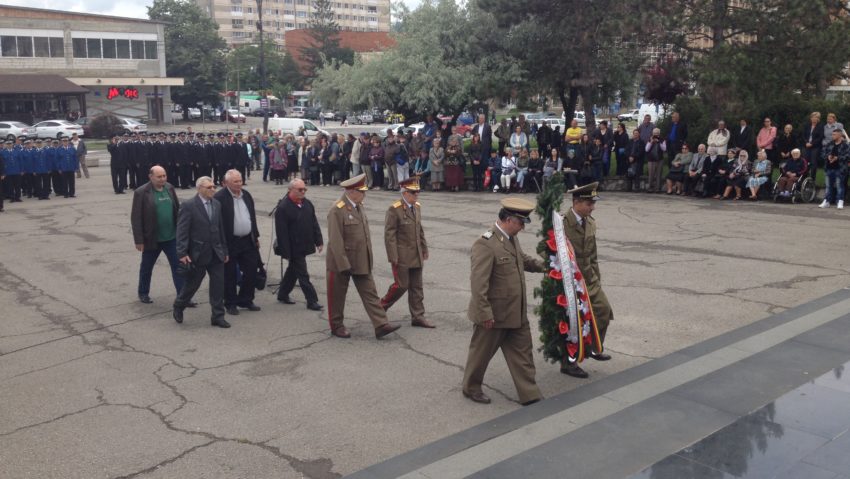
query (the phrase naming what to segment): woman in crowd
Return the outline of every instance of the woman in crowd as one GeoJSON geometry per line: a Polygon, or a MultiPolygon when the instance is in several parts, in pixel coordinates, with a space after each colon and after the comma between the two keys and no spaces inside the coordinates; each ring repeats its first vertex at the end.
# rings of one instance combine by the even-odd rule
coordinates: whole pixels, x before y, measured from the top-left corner
{"type": "MultiPolygon", "coordinates": [[[[594,136],[593,140],[591,144],[586,162],[589,161],[591,169],[591,181],[602,182],[604,175],[604,161],[606,150],[602,136],[594,136]]],[[[587,176],[584,172],[581,176],[585,177],[587,176]]],[[[611,132],[607,132],[609,137],[611,132]]]]}
{"type": "Polygon", "coordinates": [[[513,153],[513,149],[510,147],[506,147],[501,162],[501,188],[503,193],[509,193],[511,188],[512,179],[517,176],[517,161],[513,153]]]}
{"type": "Polygon", "coordinates": [[[320,156],[320,169],[322,186],[328,186],[333,184],[333,168],[335,159],[333,156],[333,150],[330,145],[328,138],[322,136],[320,140],[321,149],[320,156]]]}
{"type": "MultiPolygon", "coordinates": [[[[533,150],[527,166],[526,177],[529,182],[529,188],[526,188],[526,192],[533,184],[535,188],[535,191],[539,192],[541,185],[542,175],[544,164],[543,159],[533,150]]],[[[556,157],[557,155],[557,149],[554,149],[556,157]]]]}
{"type": "Polygon", "coordinates": [[[708,147],[708,156],[705,161],[701,176],[703,184],[703,191],[701,196],[705,198],[709,196],[719,197],[720,190],[723,186],[723,180],[725,175],[726,165],[726,158],[717,154],[717,150],[713,147],[708,147]]]}
{"type": "Polygon", "coordinates": [[[384,159],[385,153],[378,135],[373,135],[371,139],[371,147],[369,148],[368,157],[372,173],[373,180],[372,189],[381,189],[383,186],[384,159]]]}
{"type": "Polygon", "coordinates": [[[309,154],[311,150],[307,138],[303,137],[299,137],[299,146],[297,156],[297,162],[301,170],[301,179],[307,184],[309,184],[310,176],[310,158],[309,154]]]}
{"type": "Polygon", "coordinates": [[[805,148],[805,158],[808,162],[808,171],[811,177],[815,178],[820,159],[822,146],[825,139],[824,132],[824,125],[820,123],[821,114],[817,111],[810,114],[810,122],[805,128],[803,134],[803,141],[805,148]]]}
{"type": "MultiPolygon", "coordinates": [[[[526,193],[525,182],[525,178],[528,171],[529,158],[529,154],[528,150],[521,150],[517,163],[517,185],[521,192],[526,193]]],[[[539,154],[537,149],[532,149],[531,152],[532,155],[539,158],[539,154]]]]}
{"type": "Polygon", "coordinates": [[[445,184],[448,190],[458,192],[464,183],[465,173],[465,164],[463,160],[462,136],[453,134],[449,139],[445,154],[444,174],[445,178],[445,184]]]}
{"type": "Polygon", "coordinates": [[[528,145],[528,137],[523,131],[521,126],[517,125],[514,132],[511,136],[509,142],[513,150],[513,154],[514,156],[518,155],[520,149],[526,149],[528,145]]]}
{"type": "Polygon", "coordinates": [[[617,128],[613,136],[614,151],[616,155],[616,160],[617,164],[616,169],[616,175],[621,177],[626,176],[629,165],[628,156],[626,153],[630,140],[624,123],[618,123],[617,128]]]}
{"type": "Polygon", "coordinates": [[[429,155],[430,161],[430,166],[432,191],[440,191],[444,178],[445,150],[438,138],[435,139],[429,155]]]}
{"type": "Polygon", "coordinates": [[[473,190],[476,192],[482,191],[484,172],[486,167],[481,157],[482,151],[482,147],[479,134],[476,131],[472,136],[471,142],[469,146],[467,155],[470,162],[473,175],[473,190]]]}
{"type": "Polygon", "coordinates": [[[325,142],[323,137],[321,138],[317,136],[313,139],[312,144],[309,150],[309,158],[311,181],[311,185],[317,186],[321,184],[321,175],[322,159],[325,142]]]}
{"type": "Polygon", "coordinates": [[[556,126],[553,131],[552,135],[550,139],[550,147],[553,149],[561,150],[563,146],[563,138],[562,133],[560,129],[560,126],[556,126]]]}
{"type": "Polygon", "coordinates": [[[681,196],[683,192],[683,185],[685,177],[685,171],[689,168],[693,155],[690,151],[688,144],[683,144],[682,149],[674,158],[670,166],[666,180],[666,194],[670,195],[674,193],[681,196]]]}
{"type": "MultiPolygon", "coordinates": [[[[763,150],[759,150],[757,154],[757,160],[753,166],[752,173],[746,184],[750,191],[750,201],[758,201],[758,193],[761,186],[765,184],[771,176],[772,172],[772,165],[767,158],[767,153],[763,150]]],[[[790,125],[785,127],[787,130],[790,125]]]]}
{"type": "Polygon", "coordinates": [[[663,157],[667,147],[666,141],[661,136],[661,130],[658,128],[654,128],[650,139],[645,146],[645,160],[649,167],[647,193],[656,193],[660,191],[661,185],[663,166],[663,157]]]}
{"type": "Polygon", "coordinates": [[[288,134],[281,140],[275,138],[274,140],[279,143],[282,141],[287,158],[286,181],[289,181],[297,177],[299,169],[298,158],[298,149],[299,147],[295,139],[294,135],[288,134]]]}
{"type": "Polygon", "coordinates": [[[748,180],[752,172],[752,164],[749,160],[747,151],[742,149],[739,153],[737,158],[731,164],[730,170],[727,176],[726,187],[723,195],[723,199],[728,199],[731,195],[733,188],[736,195],[734,200],[741,200],[743,189],[747,187],[748,180]]]}
{"type": "MultiPolygon", "coordinates": [[[[489,173],[489,184],[485,184],[485,188],[492,184],[492,190],[495,194],[497,191],[498,193],[501,173],[501,160],[497,150],[491,150],[487,169],[489,173]]],[[[504,148],[510,148],[508,146],[504,148]]]]}
{"type": "Polygon", "coordinates": [[[724,194],[728,185],[729,187],[729,176],[736,162],[737,154],[737,150],[728,148],[726,157],[724,159],[721,154],[717,156],[721,159],[717,166],[715,178],[717,179],[716,188],[716,194],[714,195],[714,199],[724,199],[724,194]]]}
{"type": "Polygon", "coordinates": [[[343,155],[341,164],[342,168],[340,176],[340,182],[349,179],[352,166],[352,160],[353,148],[356,142],[355,138],[352,134],[348,134],[343,145],[342,154],[343,155]]]}
{"type": "Polygon", "coordinates": [[[425,148],[420,149],[413,170],[413,174],[419,177],[420,185],[420,189],[424,189],[428,183],[431,175],[430,170],[430,160],[428,151],[425,148]]]}
{"type": "Polygon", "coordinates": [[[798,139],[793,132],[793,128],[791,124],[786,124],[781,135],[779,135],[776,142],[777,148],[777,160],[780,165],[785,162],[790,158],[791,150],[798,147],[798,139]]]}
{"type": "Polygon", "coordinates": [[[643,173],[644,144],[640,138],[640,131],[637,129],[633,129],[631,138],[627,144],[626,151],[622,157],[618,154],[617,158],[618,164],[618,169],[621,162],[625,165],[626,189],[630,192],[639,190],[640,178],[643,173]]]}
{"type": "Polygon", "coordinates": [[[776,163],[778,160],[774,146],[774,141],[777,136],[777,130],[775,126],[773,126],[770,117],[765,117],[763,125],[757,136],[756,141],[757,149],[763,149],[766,151],[768,158],[772,163],[776,163]]]}
{"type": "Polygon", "coordinates": [[[791,196],[791,190],[793,186],[805,170],[805,163],[800,150],[795,148],[791,153],[791,158],[787,161],[777,182],[777,187],[779,191],[779,196],[787,198],[791,196]]]}

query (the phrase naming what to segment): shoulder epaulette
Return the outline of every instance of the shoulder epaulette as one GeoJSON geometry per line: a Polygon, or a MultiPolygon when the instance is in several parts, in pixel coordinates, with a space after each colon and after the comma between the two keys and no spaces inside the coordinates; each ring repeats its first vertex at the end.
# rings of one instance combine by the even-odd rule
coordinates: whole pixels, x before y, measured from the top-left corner
{"type": "Polygon", "coordinates": [[[342,208],[345,206],[345,202],[341,200],[336,203],[336,207],[341,209],[342,208]]]}
{"type": "Polygon", "coordinates": [[[402,201],[397,201],[392,204],[393,208],[400,208],[402,205],[402,201]]]}
{"type": "Polygon", "coordinates": [[[490,239],[493,235],[493,232],[488,230],[489,231],[487,231],[481,235],[482,237],[486,239],[490,239]]]}

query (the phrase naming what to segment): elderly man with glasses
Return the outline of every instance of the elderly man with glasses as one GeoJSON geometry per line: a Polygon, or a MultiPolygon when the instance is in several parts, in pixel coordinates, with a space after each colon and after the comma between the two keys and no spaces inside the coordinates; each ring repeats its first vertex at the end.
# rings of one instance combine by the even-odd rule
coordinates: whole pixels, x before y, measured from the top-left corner
{"type": "Polygon", "coordinates": [[[285,304],[296,304],[289,296],[297,280],[304,295],[308,309],[316,311],[322,310],[316,291],[310,279],[306,261],[307,256],[323,250],[323,237],[312,202],[306,198],[307,187],[302,179],[295,179],[289,183],[289,193],[278,202],[275,212],[275,253],[290,262],[283,276],[277,297],[278,301],[285,304]]]}

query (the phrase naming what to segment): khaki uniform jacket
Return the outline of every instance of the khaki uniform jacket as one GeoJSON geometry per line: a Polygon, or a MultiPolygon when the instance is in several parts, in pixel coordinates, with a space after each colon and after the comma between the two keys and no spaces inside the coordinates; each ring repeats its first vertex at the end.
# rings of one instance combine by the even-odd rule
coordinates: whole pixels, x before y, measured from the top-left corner
{"type": "Polygon", "coordinates": [[[388,261],[404,268],[423,268],[424,256],[428,251],[423,229],[421,223],[421,207],[417,201],[414,206],[416,213],[412,213],[404,201],[400,200],[392,204],[386,213],[385,224],[385,233],[384,237],[388,261]]]}
{"type": "Polygon", "coordinates": [[[504,236],[495,225],[473,243],[471,254],[471,296],[467,317],[474,323],[480,325],[486,321],[495,320],[494,328],[519,328],[528,323],[527,314],[527,301],[524,271],[535,272],[545,272],[545,267],[541,260],[524,254],[516,238],[513,243],[504,236]]]}
{"type": "Polygon", "coordinates": [[[584,277],[589,290],[592,286],[601,286],[601,277],[598,264],[596,237],[596,229],[595,220],[591,217],[586,218],[586,225],[583,229],[581,224],[577,221],[575,215],[571,209],[564,216],[565,228],[565,232],[574,249],[578,266],[584,277]]]}
{"type": "Polygon", "coordinates": [[[327,270],[339,273],[346,272],[353,275],[361,275],[370,274],[373,266],[373,257],[368,222],[362,204],[357,208],[353,207],[347,197],[343,195],[341,199],[332,207],[328,215],[328,244],[326,258],[327,270]]]}

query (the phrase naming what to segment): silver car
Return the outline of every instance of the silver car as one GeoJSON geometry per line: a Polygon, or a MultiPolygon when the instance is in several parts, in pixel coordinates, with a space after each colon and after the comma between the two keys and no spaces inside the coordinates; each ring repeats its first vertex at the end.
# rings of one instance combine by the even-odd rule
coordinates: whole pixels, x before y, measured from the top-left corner
{"type": "Polygon", "coordinates": [[[14,121],[0,121],[0,138],[4,138],[9,140],[13,140],[19,136],[25,136],[29,138],[35,138],[37,135],[36,129],[22,122],[14,121]]]}
{"type": "Polygon", "coordinates": [[[79,136],[84,136],[83,126],[64,120],[47,120],[36,124],[32,127],[36,130],[38,138],[56,138],[69,137],[75,133],[79,136]]]}

